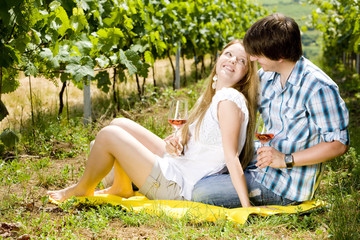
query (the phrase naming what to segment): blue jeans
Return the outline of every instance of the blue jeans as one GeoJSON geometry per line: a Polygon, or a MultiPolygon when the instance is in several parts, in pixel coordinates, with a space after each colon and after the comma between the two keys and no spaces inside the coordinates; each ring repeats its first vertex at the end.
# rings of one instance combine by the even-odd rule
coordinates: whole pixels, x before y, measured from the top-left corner
{"type": "MultiPolygon", "coordinates": [[[[233,185],[229,174],[219,174],[217,175],[213,175],[202,178],[194,187],[192,194],[192,201],[204,203],[212,205],[220,206],[228,208],[233,208],[242,207],[237,193],[233,185]]],[[[270,190],[263,186],[259,183],[255,181],[255,176],[256,172],[245,170],[244,172],[247,184],[249,195],[250,201],[253,206],[274,205],[284,205],[295,204],[298,202],[291,200],[287,199],[275,194],[270,190]]]]}

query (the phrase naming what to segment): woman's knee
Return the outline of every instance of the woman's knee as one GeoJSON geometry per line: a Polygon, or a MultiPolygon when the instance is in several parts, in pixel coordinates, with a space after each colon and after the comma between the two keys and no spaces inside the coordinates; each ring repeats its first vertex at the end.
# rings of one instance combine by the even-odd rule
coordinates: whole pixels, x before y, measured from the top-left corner
{"type": "Polygon", "coordinates": [[[113,119],[110,123],[110,125],[114,125],[117,126],[122,127],[122,128],[127,126],[131,121],[132,120],[122,117],[117,118],[113,119]]]}
{"type": "Polygon", "coordinates": [[[102,144],[106,143],[113,140],[116,135],[118,135],[118,133],[120,129],[117,127],[113,125],[109,125],[101,129],[97,134],[95,140],[96,143],[102,143],[102,144]]]}

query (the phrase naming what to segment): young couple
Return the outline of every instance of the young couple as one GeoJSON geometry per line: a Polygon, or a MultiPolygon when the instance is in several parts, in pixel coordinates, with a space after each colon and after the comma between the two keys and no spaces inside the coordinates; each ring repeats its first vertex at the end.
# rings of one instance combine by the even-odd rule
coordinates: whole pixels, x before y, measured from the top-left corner
{"type": "Polygon", "coordinates": [[[90,152],[83,176],[77,184],[61,190],[47,192],[52,199],[63,201],[73,196],[90,196],[101,193],[114,194],[123,197],[134,196],[132,182],[139,187],[139,192],[151,199],[190,200],[226,207],[248,207],[252,205],[286,205],[312,199],[321,177],[323,163],[345,153],[349,146],[348,121],[348,112],[344,102],[340,97],[337,85],[320,69],[302,56],[301,38],[299,28],[294,19],[278,14],[273,14],[256,22],[246,33],[243,43],[237,40],[230,42],[221,52],[205,90],[191,111],[188,121],[181,130],[181,139],[170,136],[163,140],[134,122],[124,118],[115,119],[100,131],[90,152]],[[257,108],[263,117],[267,128],[276,135],[267,147],[259,147],[253,140],[257,108]],[[113,167],[115,174],[112,186],[104,190],[95,191],[95,187],[109,172],[113,167]],[[263,172],[249,171],[257,167],[261,168],[263,172]],[[256,60],[262,67],[257,73],[256,60]]]}

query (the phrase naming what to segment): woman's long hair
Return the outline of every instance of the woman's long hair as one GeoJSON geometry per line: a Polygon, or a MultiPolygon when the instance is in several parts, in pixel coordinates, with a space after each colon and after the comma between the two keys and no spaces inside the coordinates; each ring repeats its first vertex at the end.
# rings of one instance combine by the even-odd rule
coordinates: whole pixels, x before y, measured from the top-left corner
{"type": "MultiPolygon", "coordinates": [[[[249,120],[246,133],[246,139],[244,147],[240,155],[240,162],[244,170],[251,160],[252,160],[254,152],[254,135],[256,118],[257,104],[258,87],[259,83],[257,75],[257,67],[256,63],[250,61],[250,57],[251,56],[247,55],[247,72],[243,78],[232,87],[240,92],[244,95],[247,100],[247,105],[249,112],[249,120]]],[[[194,122],[197,121],[195,128],[195,137],[197,137],[199,133],[200,126],[204,117],[206,112],[210,105],[213,97],[216,91],[212,87],[212,80],[216,72],[216,62],[209,77],[209,79],[204,92],[195,104],[190,113],[187,123],[183,126],[181,136],[182,137],[184,146],[187,144],[189,131],[189,125],[194,122]]],[[[222,55],[225,49],[234,44],[241,43],[239,44],[243,45],[242,41],[238,40],[233,40],[226,45],[221,52],[219,56],[222,55]]]]}

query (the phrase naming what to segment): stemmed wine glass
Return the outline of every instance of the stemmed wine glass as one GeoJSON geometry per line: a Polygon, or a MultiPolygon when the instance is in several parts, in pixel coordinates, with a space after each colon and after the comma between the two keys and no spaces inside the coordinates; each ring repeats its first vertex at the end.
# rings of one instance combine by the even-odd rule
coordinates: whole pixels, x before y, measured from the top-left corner
{"type": "Polygon", "coordinates": [[[169,113],[168,117],[168,121],[175,129],[175,134],[174,132],[175,137],[180,127],[184,125],[186,122],[188,118],[188,105],[186,100],[173,100],[171,104],[169,113]]]}
{"type": "MultiPolygon", "coordinates": [[[[168,121],[175,129],[174,138],[175,136],[176,139],[178,130],[187,122],[188,116],[188,108],[187,101],[185,100],[173,100],[171,104],[169,113],[168,117],[168,121]]],[[[179,145],[175,146],[177,152],[181,151],[182,147],[181,143],[179,141],[179,145]]],[[[174,156],[177,156],[175,152],[170,155],[174,156]]]]}
{"type": "MultiPolygon", "coordinates": [[[[262,147],[266,145],[266,143],[267,143],[274,138],[274,134],[269,132],[268,131],[266,127],[261,114],[260,114],[256,125],[255,132],[255,136],[260,142],[262,147]]],[[[262,169],[258,168],[254,169],[248,169],[252,171],[264,172],[262,169]]]]}

